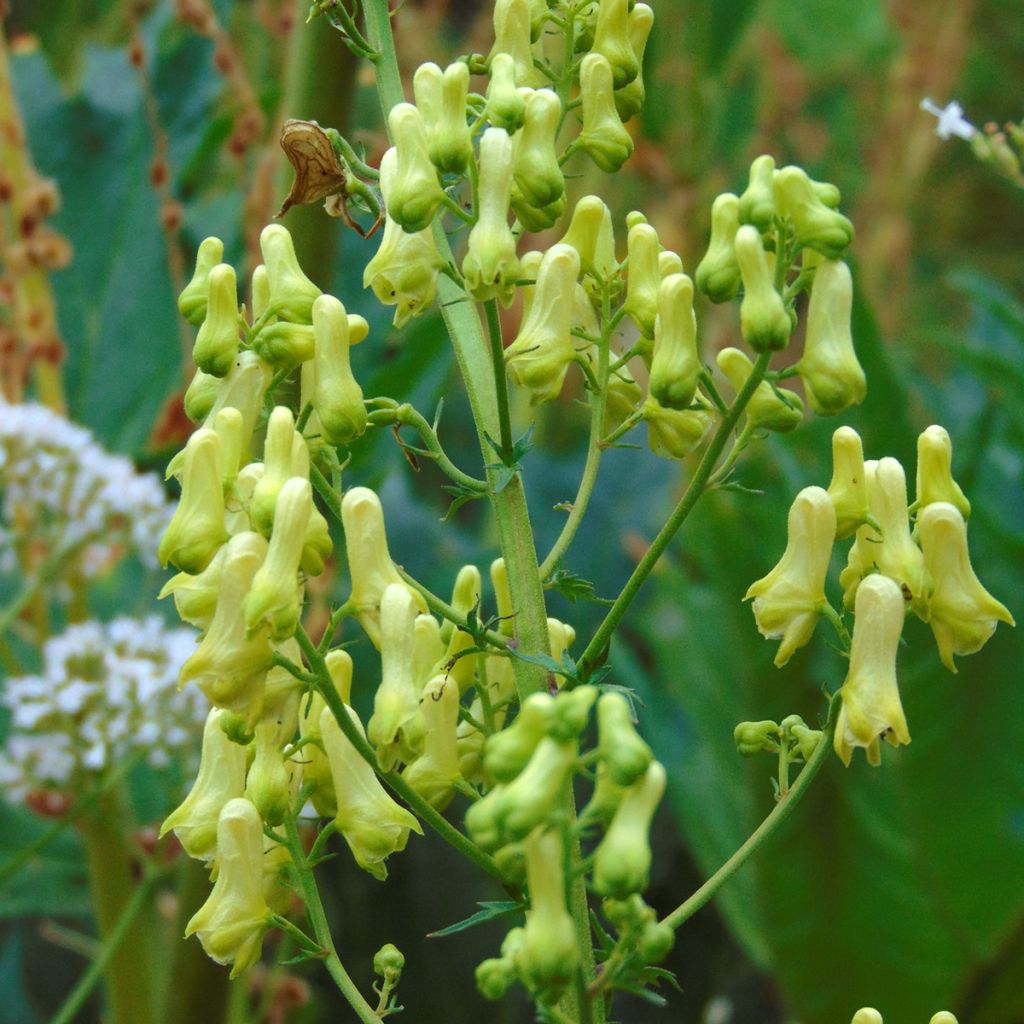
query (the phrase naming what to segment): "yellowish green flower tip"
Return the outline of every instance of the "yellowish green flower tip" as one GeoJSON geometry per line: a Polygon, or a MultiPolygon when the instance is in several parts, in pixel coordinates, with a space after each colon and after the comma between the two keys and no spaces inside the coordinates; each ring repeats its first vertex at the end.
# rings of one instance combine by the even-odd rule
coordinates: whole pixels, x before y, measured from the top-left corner
{"type": "Polygon", "coordinates": [[[581,198],[576,204],[569,226],[560,242],[573,247],[579,255],[581,273],[591,275],[599,281],[611,281],[617,272],[618,266],[615,257],[615,241],[610,210],[598,196],[590,195],[581,198]]]}
{"type": "Polygon", "coordinates": [[[216,606],[223,566],[227,551],[226,545],[222,545],[206,568],[200,574],[179,573],[166,582],[158,595],[158,600],[173,595],[176,610],[180,618],[202,631],[207,630],[213,617],[216,606]]]}
{"type": "Polygon", "coordinates": [[[557,135],[562,115],[562,107],[558,96],[551,89],[537,89],[527,96],[522,133],[515,137],[515,152],[513,166],[515,185],[523,201],[533,207],[546,208],[562,199],[565,191],[565,179],[558,160],[557,135]]]}
{"type": "MultiPolygon", "coordinates": [[[[760,381],[744,410],[747,420],[753,427],[781,433],[792,432],[803,422],[803,402],[797,394],[787,389],[773,387],[768,381],[760,381]]],[[[753,364],[747,355],[737,348],[728,347],[721,350],[716,357],[716,362],[735,392],[739,393],[753,370],[753,364]]]]}
{"type": "Polygon", "coordinates": [[[278,494],[286,482],[294,476],[308,476],[308,452],[305,457],[306,464],[303,468],[294,466],[297,449],[296,440],[302,441],[296,433],[294,416],[286,406],[279,405],[273,409],[268,420],[264,445],[264,469],[253,491],[249,512],[252,525],[265,536],[270,536],[274,520],[278,494]]]}
{"type": "Polygon", "coordinates": [[[271,912],[264,895],[264,842],[263,823],[257,810],[251,802],[243,798],[235,798],[223,806],[217,823],[217,876],[210,896],[189,921],[184,936],[197,934],[207,955],[220,964],[232,964],[231,978],[236,977],[259,961],[263,937],[270,924],[271,912]]]}
{"type": "Polygon", "coordinates": [[[993,634],[999,621],[1015,626],[1014,619],[1008,609],[985,589],[974,572],[969,555],[966,524],[959,510],[948,502],[935,502],[926,506],[918,516],[918,532],[923,556],[925,585],[924,618],[930,624],[944,665],[955,673],[954,655],[968,655],[979,651],[993,634]]]}
{"type": "Polygon", "coordinates": [[[211,270],[223,260],[224,247],[222,240],[213,236],[203,239],[197,251],[194,275],[179,296],[177,302],[179,311],[184,318],[195,326],[201,325],[206,317],[208,301],[209,277],[211,270]]]}
{"type": "Polygon", "coordinates": [[[373,959],[373,965],[374,973],[393,986],[397,984],[405,964],[405,957],[393,943],[387,943],[376,952],[373,959]]]}
{"type": "Polygon", "coordinates": [[[443,675],[436,675],[428,682],[422,692],[421,703],[425,732],[423,753],[403,771],[403,776],[413,789],[438,810],[444,810],[455,796],[455,785],[461,778],[456,736],[460,710],[459,689],[454,681],[443,675]]]}
{"type": "Polygon", "coordinates": [[[812,181],[800,167],[788,166],[775,173],[773,183],[775,205],[779,215],[792,222],[798,242],[819,252],[831,261],[840,259],[852,243],[854,232],[852,223],[844,216],[826,205],[812,181]]]}
{"type": "Polygon", "coordinates": [[[965,520],[970,517],[971,505],[952,475],[952,443],[948,432],[940,425],[931,425],[919,435],[917,449],[916,496],[915,506],[918,513],[924,508],[935,502],[947,502],[955,506],[965,520]]]}
{"type": "Polygon", "coordinates": [[[661,458],[682,459],[697,449],[711,428],[713,418],[698,392],[698,407],[682,411],[664,408],[653,395],[648,395],[641,407],[641,414],[647,425],[649,448],[661,458]]]}
{"type": "Polygon", "coordinates": [[[646,96],[642,70],[643,58],[654,20],[654,14],[651,7],[643,3],[636,3],[629,13],[628,30],[629,41],[637,61],[638,73],[632,81],[615,91],[615,99],[616,109],[622,121],[627,121],[638,113],[643,107],[646,96]]]}
{"type": "Polygon", "coordinates": [[[716,198],[712,206],[711,217],[711,233],[708,250],[698,265],[695,274],[696,286],[715,303],[726,302],[735,297],[739,290],[741,274],[734,247],[735,238],[740,226],[740,201],[733,193],[723,193],[716,198]]]}
{"type": "Polygon", "coordinates": [[[473,159],[473,148],[466,112],[469,78],[469,71],[465,62],[455,62],[442,71],[435,63],[425,63],[416,70],[413,83],[416,106],[421,112],[428,139],[427,153],[437,169],[443,173],[464,173],[473,159]]]}
{"type": "Polygon", "coordinates": [[[310,324],[312,304],[322,292],[302,271],[295,253],[293,241],[287,229],[282,224],[271,224],[264,228],[260,237],[260,245],[266,270],[269,299],[269,309],[281,320],[296,324],[310,324]]]}
{"type": "Polygon", "coordinates": [[[637,732],[629,703],[621,693],[609,692],[602,695],[597,702],[598,744],[599,759],[606,769],[612,781],[621,786],[631,786],[647,772],[653,760],[653,755],[650,748],[637,732]]]}
{"type": "Polygon", "coordinates": [[[313,392],[313,401],[323,437],[330,445],[347,445],[363,434],[367,424],[367,413],[363,400],[363,393],[352,372],[349,353],[351,342],[348,316],[343,304],[333,296],[321,295],[312,307],[313,328],[316,340],[314,360],[315,384],[313,392]]]}
{"type": "Polygon", "coordinates": [[[388,116],[390,134],[394,142],[397,155],[394,176],[387,200],[387,214],[406,231],[412,233],[427,229],[443,199],[443,190],[437,176],[437,172],[429,156],[426,126],[419,110],[413,104],[401,103],[394,106],[388,116]]]}
{"type": "Polygon", "coordinates": [[[684,274],[675,274],[661,281],[658,294],[658,313],[655,324],[654,341],[649,387],[650,393],[663,407],[679,410],[688,409],[693,400],[703,368],[697,346],[697,324],[693,306],[693,281],[684,274]]]}
{"type": "Polygon", "coordinates": [[[853,535],[866,521],[869,514],[867,471],[865,467],[861,437],[851,428],[843,425],[834,432],[832,440],[833,471],[828,493],[835,509],[837,518],[836,539],[841,540],[853,535]]]}
{"type": "Polygon", "coordinates": [[[738,753],[745,757],[751,757],[763,751],[774,751],[778,749],[780,730],[779,724],[770,720],[748,721],[738,723],[734,729],[733,737],[738,753]]]}
{"type": "Polygon", "coordinates": [[[186,414],[193,423],[201,423],[210,411],[216,399],[220,386],[220,379],[199,369],[197,369],[183,397],[183,406],[186,414]]]}
{"type": "Polygon", "coordinates": [[[247,775],[244,796],[254,805],[263,821],[270,826],[277,826],[283,822],[291,804],[290,777],[283,755],[282,747],[278,740],[278,728],[276,722],[263,722],[255,726],[254,758],[247,775]]]}
{"type": "Polygon", "coordinates": [[[911,742],[899,695],[896,672],[896,658],[904,621],[904,598],[899,585],[887,576],[875,574],[862,581],[858,589],[855,604],[855,619],[848,674],[839,692],[842,700],[834,738],[834,749],[845,765],[849,766],[855,748],[864,747],[869,764],[878,765],[881,759],[880,741],[884,740],[894,747],[911,742]]]}
{"type": "Polygon", "coordinates": [[[859,1010],[855,1013],[850,1024],[883,1024],[883,1019],[881,1014],[874,1008],[867,1007],[859,1010]]]}
{"type": "Polygon", "coordinates": [[[744,291],[740,309],[741,334],[748,345],[757,352],[778,351],[787,346],[792,328],[792,321],[781,296],[774,286],[774,274],[759,231],[746,223],[738,229],[733,240],[733,249],[740,270],[744,291]]]}
{"type": "Polygon", "coordinates": [[[532,14],[528,0],[495,0],[493,22],[495,42],[491,52],[491,66],[500,53],[512,57],[515,83],[518,87],[539,87],[545,81],[534,65],[534,52],[532,46],[532,14]]]}
{"type": "Polygon", "coordinates": [[[654,336],[662,274],[659,267],[660,242],[657,231],[643,220],[632,224],[629,228],[627,239],[628,269],[625,309],[645,337],[650,338],[654,336]]]}
{"type": "Polygon", "coordinates": [[[835,510],[827,492],[818,487],[807,487],[796,496],[788,515],[787,546],[778,564],[765,576],[750,586],[743,600],[753,600],[752,606],[758,629],[767,639],[782,639],[774,660],[777,667],[785,665],[796,651],[810,640],[826,600],[824,587],[836,530],[835,510]]]}
{"type": "Polygon", "coordinates": [[[526,102],[525,98],[517,89],[515,78],[515,60],[510,53],[496,52],[491,60],[489,70],[490,77],[486,95],[485,116],[492,126],[502,128],[512,134],[524,124],[526,102]]]}
{"type": "Polygon", "coordinates": [[[739,198],[738,212],[740,223],[747,225],[753,225],[758,232],[767,232],[772,226],[776,211],[774,193],[775,160],[769,155],[762,155],[752,162],[749,172],[748,186],[739,198]]]}
{"type": "Polygon", "coordinates": [[[629,0],[600,0],[598,8],[591,51],[604,57],[612,69],[614,88],[620,90],[636,79],[640,71],[639,60],[634,50],[630,33],[629,0]]]}
{"type": "Polygon", "coordinates": [[[633,139],[621,121],[615,103],[613,87],[614,68],[601,53],[592,52],[583,59],[580,69],[580,91],[583,121],[578,142],[600,169],[608,173],[616,173],[633,153],[633,139]]]}

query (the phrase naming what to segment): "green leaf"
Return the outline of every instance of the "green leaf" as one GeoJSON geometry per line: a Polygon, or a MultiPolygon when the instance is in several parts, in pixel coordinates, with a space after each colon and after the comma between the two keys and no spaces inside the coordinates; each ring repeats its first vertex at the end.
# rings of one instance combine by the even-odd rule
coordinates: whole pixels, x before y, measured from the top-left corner
{"type": "Polygon", "coordinates": [[[480,901],[477,905],[483,908],[469,917],[437,931],[429,933],[427,937],[432,938],[442,937],[454,934],[483,923],[510,915],[527,909],[524,904],[513,901],[480,901]]]}
{"type": "Polygon", "coordinates": [[[564,569],[556,571],[544,584],[545,589],[553,589],[565,597],[574,604],[580,599],[603,605],[611,605],[613,601],[598,597],[594,591],[594,584],[575,573],[564,569]]]}

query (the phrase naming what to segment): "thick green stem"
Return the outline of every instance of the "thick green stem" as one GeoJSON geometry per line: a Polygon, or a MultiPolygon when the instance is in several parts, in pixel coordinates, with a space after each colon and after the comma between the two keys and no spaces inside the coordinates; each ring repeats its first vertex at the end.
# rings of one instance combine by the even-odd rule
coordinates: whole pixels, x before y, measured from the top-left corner
{"type": "Polygon", "coordinates": [[[691,896],[662,920],[676,930],[715,896],[718,891],[777,830],[791,813],[831,753],[835,722],[841,700],[838,695],[833,697],[826,726],[815,750],[786,794],[779,799],[772,811],[734,854],[691,896]]]}
{"type": "Polygon", "coordinates": [[[513,448],[507,385],[504,364],[504,350],[499,310],[496,298],[484,303],[487,322],[489,343],[494,375],[494,384],[496,396],[502,459],[507,465],[511,464],[513,448]]]}
{"type": "Polygon", "coordinates": [[[682,497],[629,578],[579,660],[579,674],[583,678],[603,660],[611,637],[632,601],[667,547],[703,494],[717,462],[743,411],[768,368],[771,353],[763,353],[759,357],[752,371],[719,425],[682,497]]]}

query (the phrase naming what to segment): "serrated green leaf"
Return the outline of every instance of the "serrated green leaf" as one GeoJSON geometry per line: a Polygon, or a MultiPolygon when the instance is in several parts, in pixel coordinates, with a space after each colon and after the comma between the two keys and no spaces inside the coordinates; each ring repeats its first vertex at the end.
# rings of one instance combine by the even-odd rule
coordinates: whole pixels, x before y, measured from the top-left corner
{"type": "Polygon", "coordinates": [[[524,904],[513,901],[482,901],[477,903],[482,909],[467,918],[434,932],[429,933],[427,937],[432,938],[442,937],[454,934],[483,923],[513,914],[526,909],[524,904]]]}

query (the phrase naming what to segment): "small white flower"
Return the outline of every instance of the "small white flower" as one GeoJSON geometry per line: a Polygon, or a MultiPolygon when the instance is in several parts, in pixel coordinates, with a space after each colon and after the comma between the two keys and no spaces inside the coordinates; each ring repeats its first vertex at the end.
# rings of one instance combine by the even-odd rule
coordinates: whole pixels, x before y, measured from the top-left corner
{"type": "Polygon", "coordinates": [[[943,139],[947,139],[954,135],[969,141],[977,134],[977,129],[963,117],[963,109],[957,101],[951,101],[943,108],[938,107],[930,98],[924,98],[920,104],[920,108],[936,117],[938,121],[936,128],[936,134],[943,139]]]}

